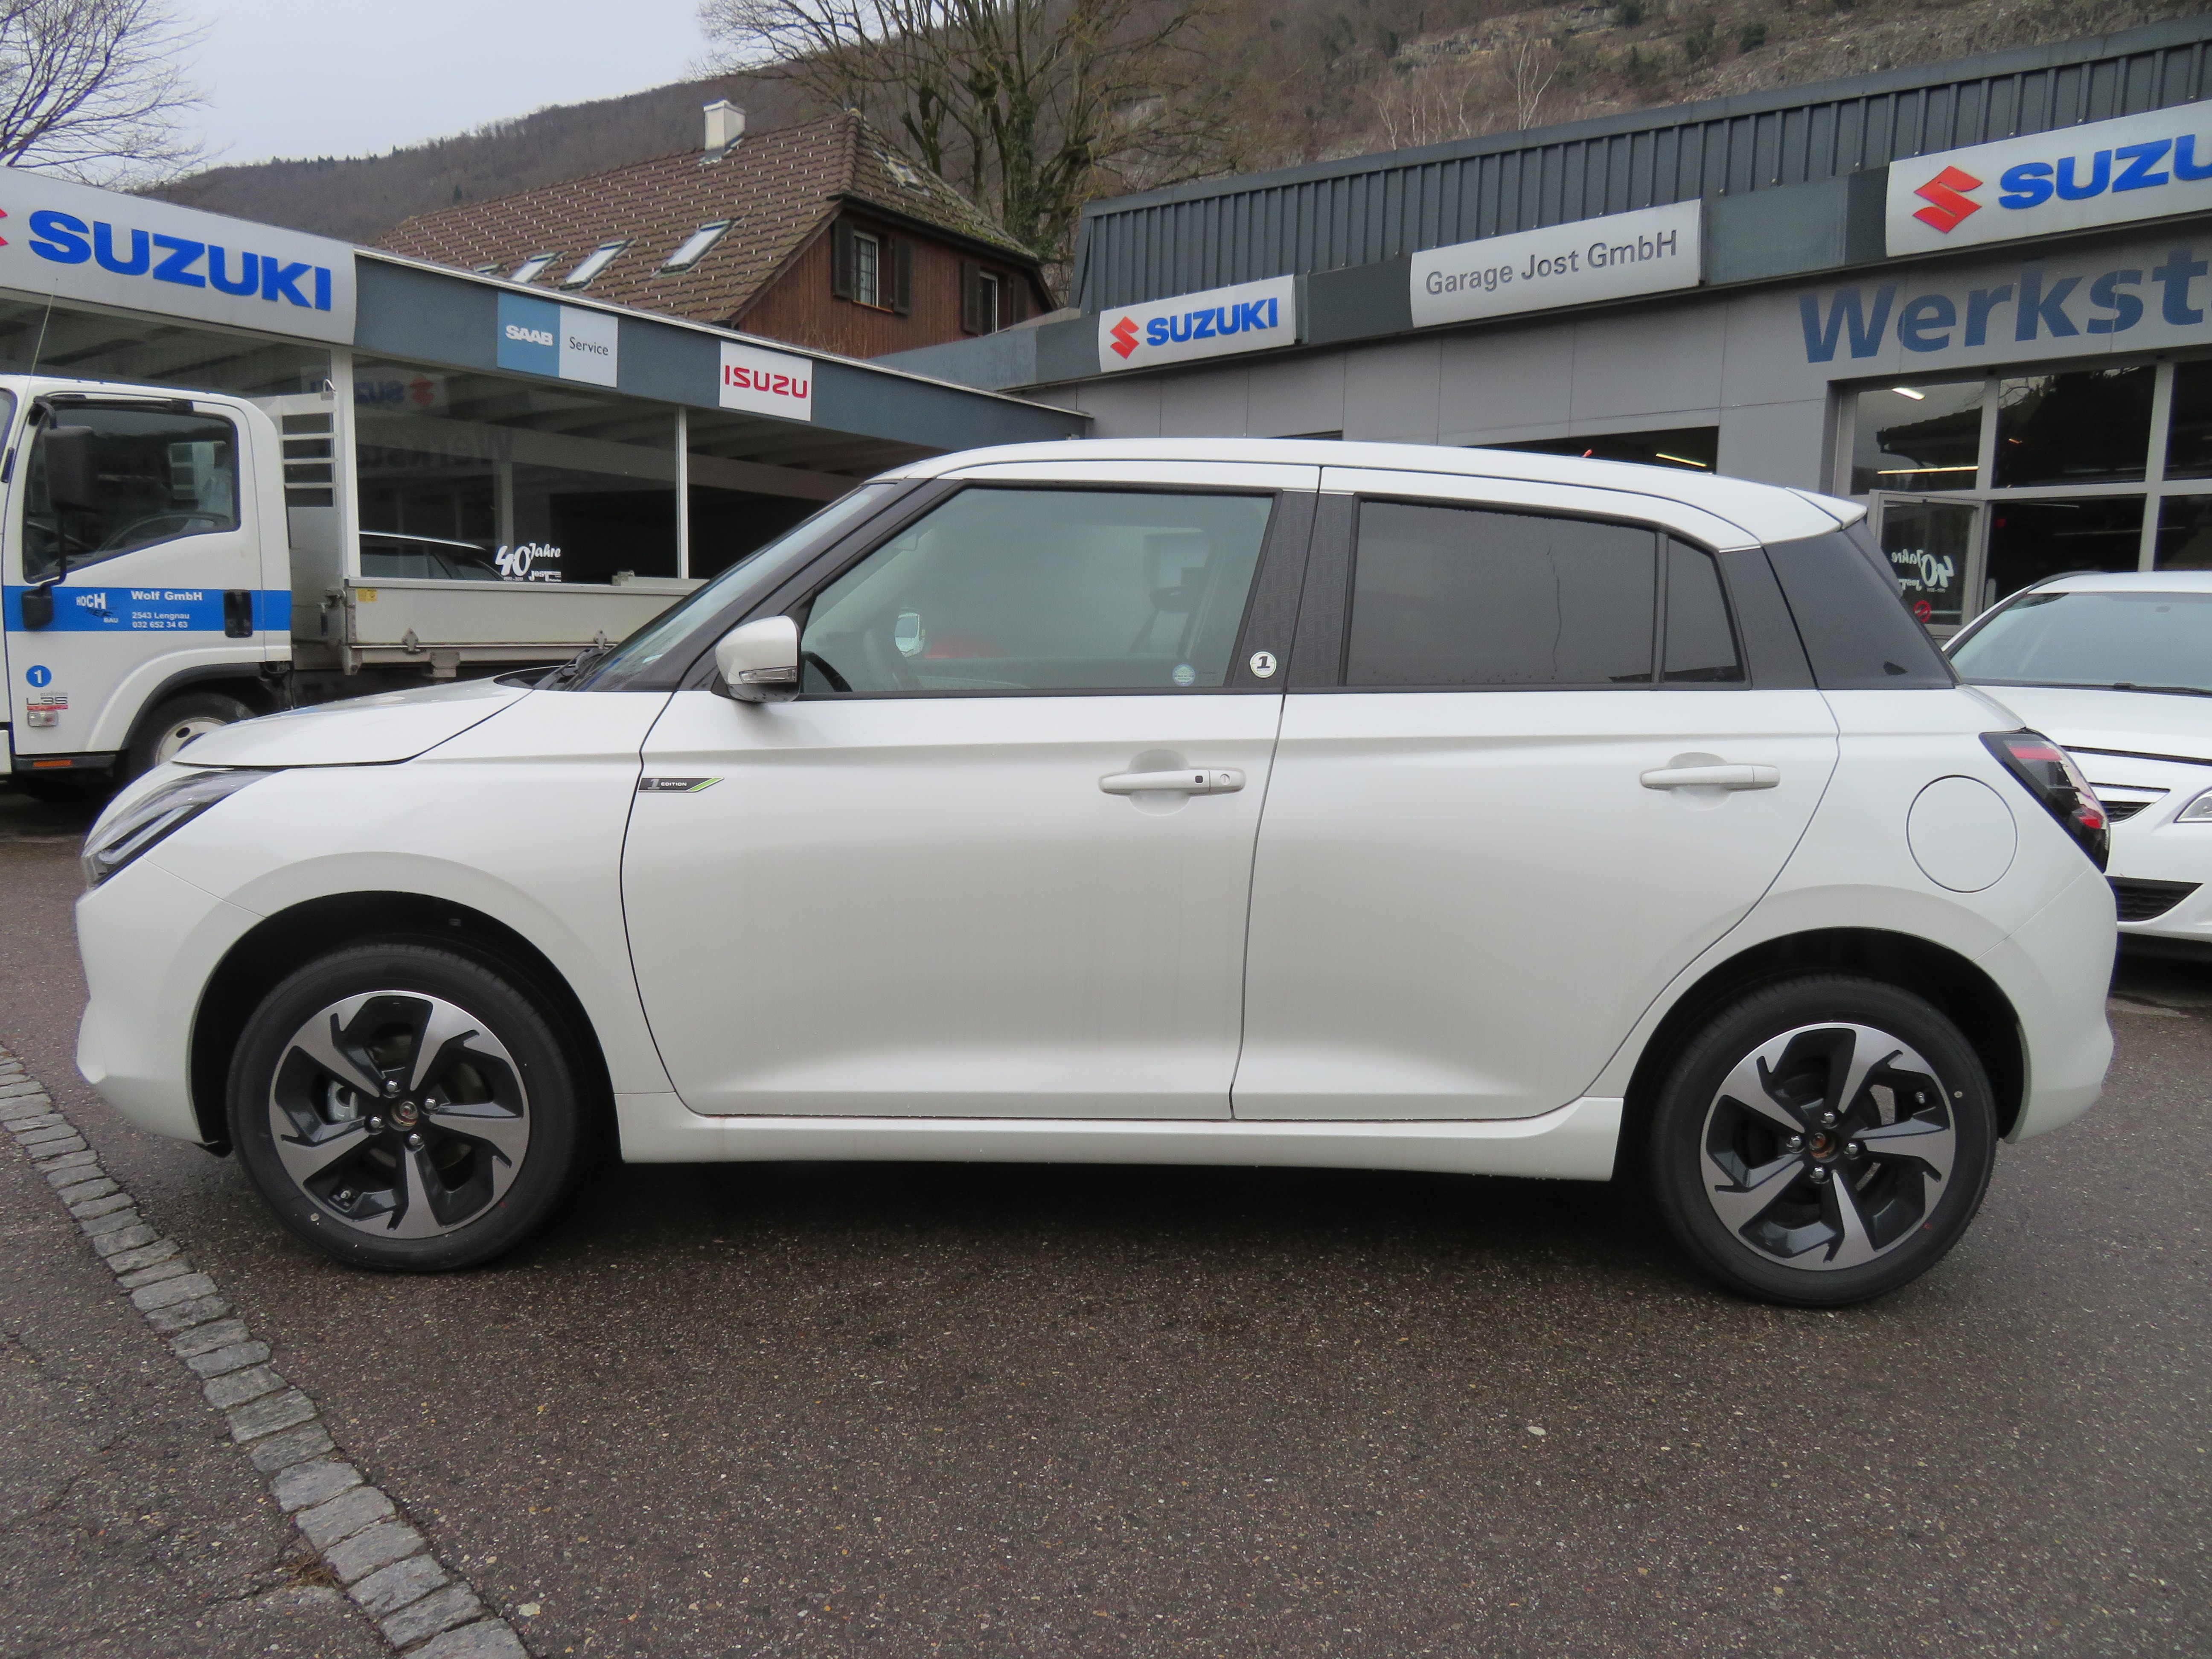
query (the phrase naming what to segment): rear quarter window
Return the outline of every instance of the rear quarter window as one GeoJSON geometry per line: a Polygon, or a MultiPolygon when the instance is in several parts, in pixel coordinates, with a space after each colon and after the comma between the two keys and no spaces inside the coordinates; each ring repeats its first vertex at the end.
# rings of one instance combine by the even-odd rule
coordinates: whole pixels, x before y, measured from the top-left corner
{"type": "Polygon", "coordinates": [[[1879,558],[1846,532],[1841,532],[1767,545],[1767,556],[1791,612],[1818,686],[1821,690],[1944,689],[1958,684],[1949,665],[1924,629],[1908,610],[1896,580],[1879,558]]]}

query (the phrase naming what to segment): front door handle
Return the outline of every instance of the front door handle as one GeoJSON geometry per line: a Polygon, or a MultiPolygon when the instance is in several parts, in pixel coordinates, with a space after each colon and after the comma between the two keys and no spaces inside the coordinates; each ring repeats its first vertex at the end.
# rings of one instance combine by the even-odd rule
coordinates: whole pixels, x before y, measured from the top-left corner
{"type": "Polygon", "coordinates": [[[1759,764],[1706,764],[1658,768],[1643,772],[1639,779],[1644,787],[1660,790],[1686,787],[1715,787],[1728,790],[1771,789],[1779,784],[1779,770],[1776,766],[1759,764]]]}
{"type": "Polygon", "coordinates": [[[1179,793],[1188,794],[1216,794],[1238,792],[1244,787],[1245,775],[1238,769],[1185,769],[1121,773],[1105,775],[1098,781],[1101,790],[1110,794],[1130,795],[1143,793],[1179,793]]]}

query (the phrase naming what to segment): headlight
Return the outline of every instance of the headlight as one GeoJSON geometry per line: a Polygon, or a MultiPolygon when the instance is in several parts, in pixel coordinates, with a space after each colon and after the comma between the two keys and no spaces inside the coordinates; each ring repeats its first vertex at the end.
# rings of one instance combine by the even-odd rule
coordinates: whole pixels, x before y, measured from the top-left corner
{"type": "Polygon", "coordinates": [[[2173,820],[2177,823],[2201,823],[2212,822],[2212,790],[2208,790],[2185,805],[2173,820]]]}
{"type": "Polygon", "coordinates": [[[96,823],[81,853],[81,864],[88,887],[95,887],[215,804],[270,774],[266,769],[224,769],[195,772],[154,789],[113,817],[96,823]]]}

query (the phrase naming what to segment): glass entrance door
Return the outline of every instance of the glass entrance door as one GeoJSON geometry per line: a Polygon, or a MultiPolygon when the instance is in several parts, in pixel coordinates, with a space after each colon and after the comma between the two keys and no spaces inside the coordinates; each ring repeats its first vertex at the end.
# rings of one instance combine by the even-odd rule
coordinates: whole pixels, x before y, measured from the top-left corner
{"type": "Polygon", "coordinates": [[[1973,564],[1979,550],[1981,505],[1954,497],[1905,495],[1883,493],[1875,496],[1877,530],[1881,545],[1914,612],[1938,639],[1948,637],[1966,621],[1973,564]]]}

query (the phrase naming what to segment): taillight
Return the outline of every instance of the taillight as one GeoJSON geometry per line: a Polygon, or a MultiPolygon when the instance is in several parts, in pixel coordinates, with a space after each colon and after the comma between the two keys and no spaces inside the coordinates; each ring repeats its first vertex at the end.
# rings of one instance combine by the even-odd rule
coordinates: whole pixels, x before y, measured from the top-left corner
{"type": "Polygon", "coordinates": [[[2109,819],[2093,787],[2065,750],[2042,734],[2025,729],[2017,732],[1983,733],[1983,743],[2065,829],[2100,871],[2107,867],[2109,848],[2109,819]]]}

